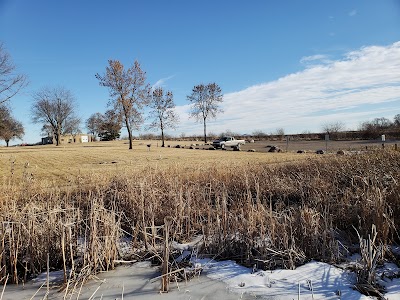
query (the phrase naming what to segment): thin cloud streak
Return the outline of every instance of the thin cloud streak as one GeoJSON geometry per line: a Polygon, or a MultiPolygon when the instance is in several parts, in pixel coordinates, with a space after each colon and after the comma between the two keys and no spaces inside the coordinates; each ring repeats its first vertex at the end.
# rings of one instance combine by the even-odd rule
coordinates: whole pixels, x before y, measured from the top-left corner
{"type": "MultiPolygon", "coordinates": [[[[391,117],[400,111],[386,110],[385,106],[400,107],[400,41],[388,46],[371,46],[347,53],[342,59],[329,62],[323,65],[308,66],[301,72],[290,74],[275,81],[253,86],[241,91],[225,94],[223,105],[224,114],[219,115],[216,121],[208,121],[208,130],[214,132],[222,132],[228,129],[242,133],[250,133],[256,130],[263,130],[267,132],[272,132],[279,127],[285,128],[288,132],[299,133],[305,130],[319,131],[322,124],[328,120],[335,121],[343,121],[348,126],[355,126],[368,118],[384,116],[391,117]],[[375,111],[367,110],[374,106],[375,111]]],[[[177,130],[189,134],[200,134],[202,129],[201,124],[196,124],[193,119],[188,119],[189,105],[177,106],[177,111],[180,116],[181,122],[177,130]]],[[[305,61],[310,61],[327,58],[323,54],[301,59],[305,61]]]]}
{"type": "Polygon", "coordinates": [[[352,9],[354,10],[350,11],[348,15],[351,17],[355,16],[356,14],[357,16],[357,10],[356,9],[352,9]]]}
{"type": "Polygon", "coordinates": [[[176,75],[172,75],[165,78],[162,78],[157,81],[153,84],[151,88],[154,90],[156,88],[161,87],[165,87],[166,82],[174,77],[176,75]]]}

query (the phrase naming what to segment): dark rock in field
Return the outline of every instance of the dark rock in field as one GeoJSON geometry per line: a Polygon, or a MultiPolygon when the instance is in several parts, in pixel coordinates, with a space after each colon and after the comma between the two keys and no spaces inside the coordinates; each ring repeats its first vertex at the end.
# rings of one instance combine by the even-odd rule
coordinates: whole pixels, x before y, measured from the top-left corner
{"type": "Polygon", "coordinates": [[[267,151],[270,152],[281,152],[282,151],[279,147],[275,146],[271,146],[269,150],[267,151]]]}
{"type": "Polygon", "coordinates": [[[198,150],[199,150],[199,147],[194,148],[198,150]]]}
{"type": "Polygon", "coordinates": [[[256,152],[256,150],[254,149],[250,149],[246,152],[256,152]]]}
{"type": "Polygon", "coordinates": [[[340,155],[344,155],[347,153],[343,150],[340,150],[336,152],[338,153],[336,154],[340,155]]]}
{"type": "Polygon", "coordinates": [[[298,150],[297,153],[306,153],[305,150],[298,150]]]}
{"type": "Polygon", "coordinates": [[[181,148],[181,146],[180,145],[176,145],[175,148],[181,148]]]}
{"type": "Polygon", "coordinates": [[[194,149],[194,147],[192,146],[190,146],[189,149],[194,149]]]}
{"type": "Polygon", "coordinates": [[[314,153],[319,154],[325,154],[325,151],[320,149],[321,150],[318,150],[314,153]]]}
{"type": "Polygon", "coordinates": [[[170,145],[166,146],[169,148],[170,148],[170,145]]]}

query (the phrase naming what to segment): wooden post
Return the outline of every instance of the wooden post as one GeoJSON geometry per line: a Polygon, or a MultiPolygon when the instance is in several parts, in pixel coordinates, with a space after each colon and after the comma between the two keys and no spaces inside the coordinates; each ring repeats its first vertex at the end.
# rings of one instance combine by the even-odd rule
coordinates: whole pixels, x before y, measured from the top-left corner
{"type": "Polygon", "coordinates": [[[162,275],[161,279],[162,283],[161,292],[168,292],[169,284],[169,275],[168,277],[169,270],[168,266],[169,262],[169,233],[171,221],[171,217],[165,217],[164,220],[164,236],[165,240],[164,257],[162,267],[162,275]]]}
{"type": "Polygon", "coordinates": [[[398,149],[397,143],[393,146],[395,146],[395,151],[399,150],[398,149]]]}

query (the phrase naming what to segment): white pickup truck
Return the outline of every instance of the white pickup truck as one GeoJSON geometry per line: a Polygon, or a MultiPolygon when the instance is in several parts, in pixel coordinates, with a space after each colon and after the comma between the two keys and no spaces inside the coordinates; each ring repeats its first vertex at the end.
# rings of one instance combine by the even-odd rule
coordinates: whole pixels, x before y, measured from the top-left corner
{"type": "Polygon", "coordinates": [[[245,144],[245,140],[237,140],[233,137],[227,136],[214,141],[213,142],[213,146],[218,149],[219,148],[224,149],[228,147],[230,147],[240,149],[240,146],[245,144]]]}

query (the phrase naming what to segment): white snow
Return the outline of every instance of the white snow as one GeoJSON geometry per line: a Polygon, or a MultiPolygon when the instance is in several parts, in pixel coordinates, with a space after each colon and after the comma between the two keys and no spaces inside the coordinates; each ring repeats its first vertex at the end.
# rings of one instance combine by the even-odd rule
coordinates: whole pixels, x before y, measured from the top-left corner
{"type": "MultiPolygon", "coordinates": [[[[300,293],[300,299],[345,299],[352,300],[375,299],[372,297],[364,296],[357,291],[352,289],[356,279],[355,274],[325,263],[312,261],[294,270],[259,271],[251,275],[251,269],[239,265],[232,261],[215,262],[207,259],[204,259],[195,261],[202,264],[206,274],[209,278],[222,281],[228,285],[230,291],[245,294],[257,296],[263,299],[273,299],[288,300],[297,299],[300,293]]],[[[395,279],[391,280],[386,278],[385,285],[387,292],[385,295],[389,299],[400,299],[400,279],[395,279]]],[[[384,269],[398,272],[399,268],[393,264],[384,265],[384,269]]]]}
{"type": "MultiPolygon", "coordinates": [[[[372,300],[377,298],[365,296],[352,289],[356,279],[355,273],[345,270],[346,264],[337,267],[322,262],[312,261],[294,270],[284,270],[262,271],[258,270],[252,274],[252,269],[244,267],[232,261],[215,261],[211,259],[196,259],[192,257],[192,262],[196,268],[202,267],[204,271],[201,276],[197,276],[187,283],[170,283],[171,291],[167,294],[159,295],[160,281],[151,280],[160,275],[159,268],[152,267],[149,262],[140,262],[130,265],[125,264],[112,271],[98,274],[99,280],[90,281],[84,285],[80,299],[87,299],[101,286],[96,293],[95,300],[104,295],[103,299],[121,299],[122,290],[126,291],[123,299],[153,299],[157,298],[166,300],[179,299],[185,300],[190,299],[249,299],[288,300],[299,299],[303,300],[314,299],[372,300]]],[[[377,269],[377,282],[387,290],[383,297],[389,300],[400,299],[400,269],[395,263],[386,263],[377,269]]],[[[29,283],[23,288],[11,285],[7,286],[3,300],[30,299],[40,286],[46,282],[47,274],[43,273],[29,283]]],[[[62,281],[63,275],[61,270],[49,274],[50,280],[53,284],[62,281]]],[[[51,288],[51,299],[63,299],[63,292],[57,292],[57,285],[51,288]]],[[[360,256],[351,256],[347,265],[359,263],[360,256]]],[[[34,299],[42,299],[46,291],[44,286],[34,299]]],[[[185,249],[185,255],[194,254],[185,249]]]]}

